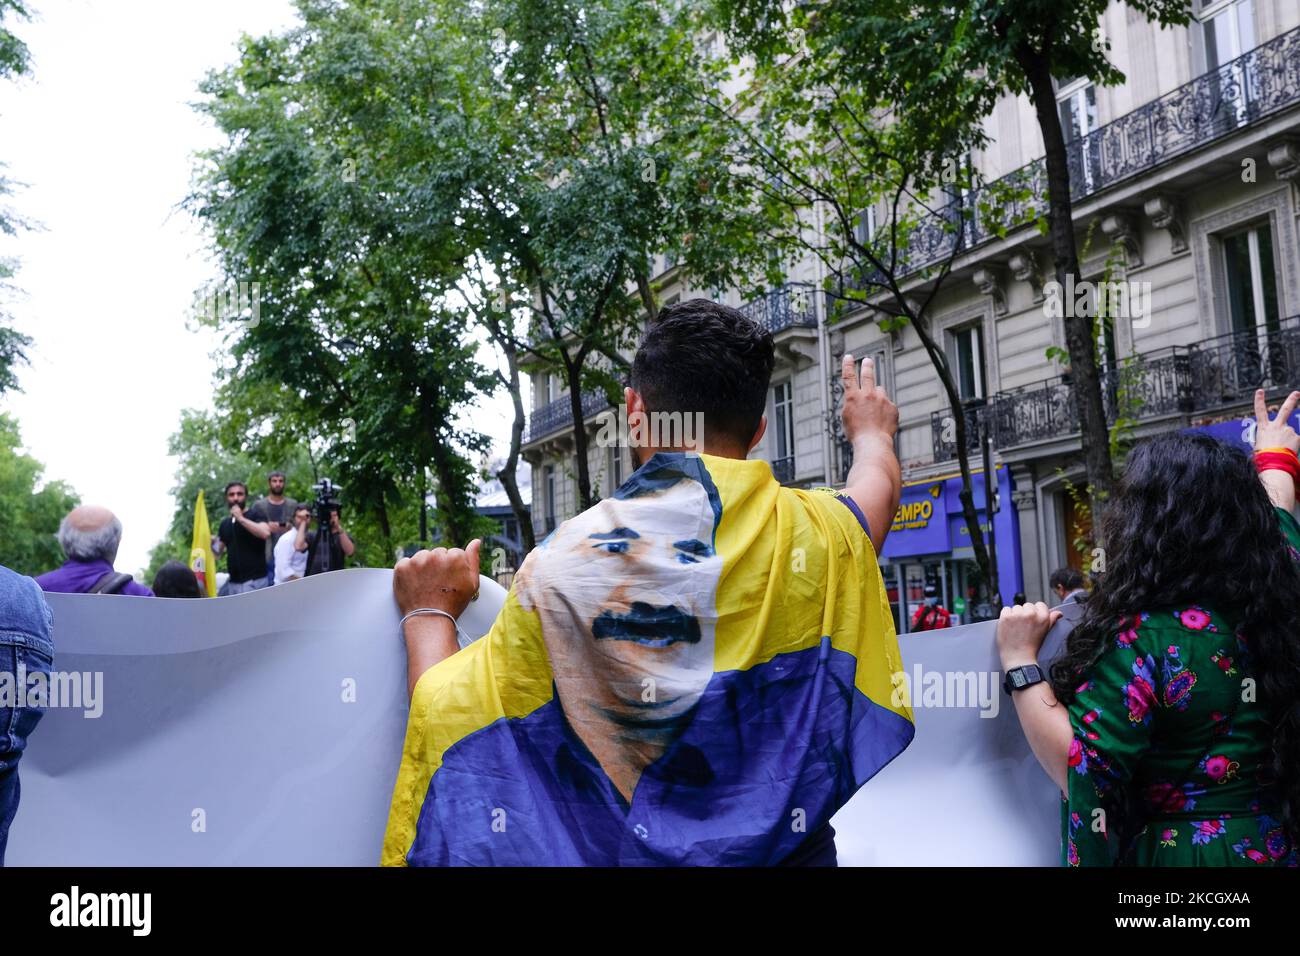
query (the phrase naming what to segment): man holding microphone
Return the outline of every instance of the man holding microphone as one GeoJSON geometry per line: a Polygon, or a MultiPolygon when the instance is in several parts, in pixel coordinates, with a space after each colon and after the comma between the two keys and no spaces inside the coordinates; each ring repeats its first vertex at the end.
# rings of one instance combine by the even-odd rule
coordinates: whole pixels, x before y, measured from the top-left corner
{"type": "Polygon", "coordinates": [[[265,543],[271,536],[271,529],[263,514],[256,506],[246,511],[247,485],[240,481],[231,481],[225,487],[225,496],[231,515],[223,520],[212,543],[214,554],[227,553],[228,580],[217,596],[228,596],[262,588],[268,586],[268,574],[265,543]]]}

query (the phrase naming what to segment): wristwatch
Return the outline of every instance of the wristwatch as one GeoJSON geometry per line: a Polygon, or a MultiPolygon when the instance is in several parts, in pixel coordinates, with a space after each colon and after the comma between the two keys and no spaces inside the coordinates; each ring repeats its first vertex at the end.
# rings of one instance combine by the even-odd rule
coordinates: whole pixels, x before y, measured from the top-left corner
{"type": "Polygon", "coordinates": [[[1047,673],[1035,663],[1010,669],[1006,673],[1003,685],[1005,691],[1009,696],[1015,691],[1022,690],[1047,680],[1047,673]]]}

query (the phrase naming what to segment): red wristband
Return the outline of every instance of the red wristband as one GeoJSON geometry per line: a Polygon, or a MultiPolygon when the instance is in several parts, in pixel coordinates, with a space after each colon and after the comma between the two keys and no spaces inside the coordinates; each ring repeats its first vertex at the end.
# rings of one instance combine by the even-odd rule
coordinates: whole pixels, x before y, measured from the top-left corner
{"type": "Polygon", "coordinates": [[[1292,451],[1263,451],[1255,453],[1254,458],[1257,471],[1261,473],[1270,470],[1279,470],[1288,473],[1300,492],[1300,458],[1292,451]]]}

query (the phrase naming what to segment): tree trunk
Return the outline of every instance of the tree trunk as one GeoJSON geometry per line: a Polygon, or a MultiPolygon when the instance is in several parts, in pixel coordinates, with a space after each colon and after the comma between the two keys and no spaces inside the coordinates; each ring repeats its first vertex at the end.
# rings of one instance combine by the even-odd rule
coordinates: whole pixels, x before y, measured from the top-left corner
{"type": "MultiPolygon", "coordinates": [[[[1051,74],[1051,65],[1045,55],[1022,46],[1017,52],[1017,58],[1027,77],[1044,142],[1049,204],[1048,214],[1056,280],[1064,291],[1069,276],[1081,281],[1077,246],[1073,223],[1068,160],[1051,74]]],[[[1077,413],[1081,423],[1081,440],[1090,492],[1094,539],[1100,546],[1102,512],[1114,486],[1108,431],[1097,368],[1092,316],[1073,315],[1073,303],[1065,303],[1064,327],[1077,413]]]]}
{"type": "MultiPolygon", "coordinates": [[[[959,496],[964,520],[969,533],[977,564],[988,583],[990,595],[995,596],[1000,594],[998,571],[988,552],[973,497],[973,478],[970,465],[964,409],[943,354],[930,334],[927,320],[920,316],[911,316],[911,323],[919,337],[947,395],[954,419],[957,460],[961,477],[959,496]]],[[[987,517],[991,525],[993,517],[990,513],[987,517]]],[[[989,481],[991,476],[985,475],[985,482],[989,481]]]]}
{"type": "Polygon", "coordinates": [[[521,543],[525,555],[535,547],[535,538],[530,508],[523,503],[516,476],[526,418],[522,398],[517,353],[512,345],[505,345],[503,350],[506,356],[509,374],[508,387],[511,397],[514,411],[509,452],[504,466],[497,474],[507,494],[513,511],[520,525],[521,543]]]}
{"type": "Polygon", "coordinates": [[[586,352],[580,348],[576,356],[572,359],[566,350],[562,350],[566,373],[573,424],[573,436],[575,448],[575,470],[578,489],[579,511],[585,511],[594,504],[591,494],[590,478],[587,454],[589,443],[582,407],[582,368],[586,352]]]}
{"type": "Polygon", "coordinates": [[[427,479],[425,469],[421,467],[418,494],[420,512],[419,517],[419,529],[421,547],[427,547],[428,533],[427,479]]]}
{"type": "Polygon", "coordinates": [[[644,273],[638,272],[635,278],[640,298],[646,311],[648,322],[653,322],[657,317],[658,311],[648,277],[644,273]]]}
{"type": "Polygon", "coordinates": [[[391,526],[387,508],[383,495],[381,495],[376,511],[376,518],[383,536],[387,552],[386,557],[394,554],[395,550],[393,546],[391,526]]]}
{"type": "MultiPolygon", "coordinates": [[[[457,468],[462,459],[448,446],[439,443],[435,448],[432,459],[433,471],[437,481],[438,512],[451,547],[465,547],[475,532],[475,518],[477,514],[473,497],[473,488],[466,488],[457,468]]],[[[423,513],[427,513],[427,506],[422,497],[423,513]]]]}

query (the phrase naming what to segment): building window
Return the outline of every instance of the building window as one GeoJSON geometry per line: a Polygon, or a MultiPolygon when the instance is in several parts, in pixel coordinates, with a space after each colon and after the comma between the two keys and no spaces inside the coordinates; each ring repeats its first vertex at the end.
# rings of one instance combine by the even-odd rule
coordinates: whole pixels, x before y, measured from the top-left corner
{"type": "Polygon", "coordinates": [[[622,486],[624,479],[624,459],[623,448],[616,444],[610,448],[610,484],[611,492],[622,486]]]}
{"type": "Polygon", "coordinates": [[[1249,106],[1259,95],[1257,71],[1232,62],[1256,47],[1253,0],[1218,0],[1203,3],[1199,15],[1206,72],[1215,74],[1209,79],[1217,98],[1224,100],[1219,106],[1220,115],[1229,127],[1242,125],[1249,121],[1249,106]]]}
{"type": "Polygon", "coordinates": [[[865,247],[871,245],[878,227],[876,206],[871,206],[861,211],[855,226],[855,237],[858,244],[865,247]]]}
{"type": "Polygon", "coordinates": [[[940,175],[942,198],[940,214],[959,227],[959,242],[966,244],[972,242],[979,227],[979,214],[978,205],[974,198],[975,182],[975,168],[972,153],[968,151],[958,156],[944,157],[940,175]]]}
{"type": "Polygon", "coordinates": [[[1256,46],[1254,23],[1254,0],[1216,0],[1203,3],[1199,16],[1204,44],[1207,71],[1215,69],[1247,53],[1256,46]]]}
{"type": "Polygon", "coordinates": [[[1071,175],[1080,177],[1086,192],[1092,192],[1098,183],[1100,171],[1100,143],[1096,137],[1089,137],[1098,127],[1097,119],[1096,92],[1093,84],[1085,79],[1077,79],[1064,83],[1058,83],[1057,102],[1063,137],[1067,145],[1067,155],[1071,169],[1071,175]]]}
{"type": "Polygon", "coordinates": [[[963,401],[985,398],[986,393],[985,360],[982,330],[979,325],[970,325],[951,332],[953,367],[958,393],[963,401]]]}
{"type": "Polygon", "coordinates": [[[775,431],[775,458],[787,458],[793,454],[793,415],[791,382],[784,381],[773,388],[773,400],[775,431]]]}
{"type": "Polygon", "coordinates": [[[873,363],[875,382],[878,386],[884,387],[886,392],[893,399],[892,383],[888,380],[887,351],[883,348],[870,352],[873,363]]]}
{"type": "Polygon", "coordinates": [[[794,479],[794,437],[792,387],[791,382],[787,380],[773,387],[773,442],[772,467],[774,475],[778,481],[787,482],[794,479]]]}
{"type": "Polygon", "coordinates": [[[1087,136],[1097,128],[1095,86],[1085,78],[1058,85],[1057,100],[1061,125],[1066,141],[1087,136]]]}
{"type": "Polygon", "coordinates": [[[554,465],[546,465],[543,470],[544,502],[544,512],[545,530],[548,533],[556,528],[556,478],[554,465]]]}
{"type": "Polygon", "coordinates": [[[1223,238],[1228,305],[1233,332],[1252,333],[1264,344],[1269,331],[1277,331],[1279,324],[1277,283],[1274,265],[1272,232],[1269,224],[1263,223],[1223,238]]]}

